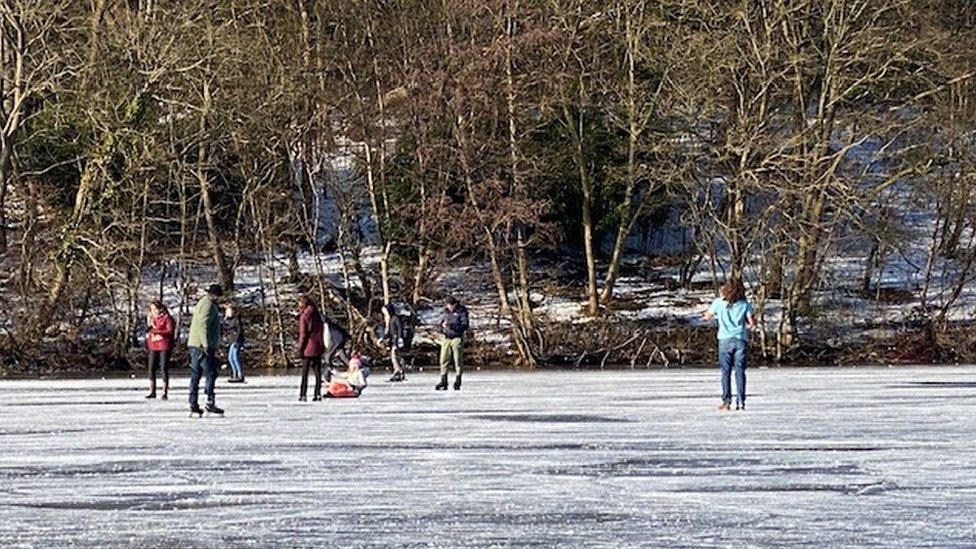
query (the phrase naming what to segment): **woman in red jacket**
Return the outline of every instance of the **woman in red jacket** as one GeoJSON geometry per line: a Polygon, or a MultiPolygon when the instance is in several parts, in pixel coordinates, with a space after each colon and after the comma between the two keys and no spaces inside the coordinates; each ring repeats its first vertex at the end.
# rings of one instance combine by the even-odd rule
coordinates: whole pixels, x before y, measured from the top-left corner
{"type": "Polygon", "coordinates": [[[158,371],[161,367],[164,387],[162,399],[167,401],[169,385],[169,368],[175,329],[175,323],[164,303],[158,299],[150,303],[147,321],[149,328],[146,338],[147,345],[149,350],[149,359],[150,393],[145,398],[149,399],[156,398],[156,379],[158,371]]]}
{"type": "Polygon", "coordinates": [[[307,393],[309,369],[314,370],[315,376],[315,384],[313,401],[320,401],[322,397],[322,356],[325,352],[324,339],[324,324],[320,313],[308,297],[302,296],[299,300],[299,307],[300,311],[298,345],[297,350],[302,362],[303,371],[301,380],[299,401],[307,401],[307,393]]]}

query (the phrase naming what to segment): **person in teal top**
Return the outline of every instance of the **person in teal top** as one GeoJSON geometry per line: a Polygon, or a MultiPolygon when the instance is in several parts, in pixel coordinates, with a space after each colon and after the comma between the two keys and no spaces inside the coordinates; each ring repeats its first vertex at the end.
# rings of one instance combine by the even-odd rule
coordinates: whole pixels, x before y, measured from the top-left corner
{"type": "Polygon", "coordinates": [[[720,288],[720,297],[714,300],[710,307],[704,314],[706,320],[718,319],[718,360],[721,371],[722,401],[719,410],[727,411],[731,409],[731,373],[735,371],[737,391],[736,410],[745,410],[746,386],[745,374],[749,329],[757,326],[753,308],[746,298],[744,285],[737,278],[732,278],[720,288]]]}

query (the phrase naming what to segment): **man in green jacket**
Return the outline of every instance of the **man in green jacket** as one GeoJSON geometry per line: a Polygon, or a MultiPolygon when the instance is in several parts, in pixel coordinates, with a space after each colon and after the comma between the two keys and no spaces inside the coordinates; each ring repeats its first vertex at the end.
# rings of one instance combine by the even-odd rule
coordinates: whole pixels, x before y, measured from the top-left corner
{"type": "Polygon", "coordinates": [[[198,403],[199,381],[205,375],[205,392],[207,397],[206,412],[221,415],[224,411],[216,407],[214,389],[217,371],[216,366],[216,352],[220,343],[220,318],[219,309],[215,302],[223,293],[221,286],[212,285],[207,288],[207,294],[196,304],[192,316],[188,341],[191,374],[189,388],[189,401],[191,415],[203,415],[198,403]]]}

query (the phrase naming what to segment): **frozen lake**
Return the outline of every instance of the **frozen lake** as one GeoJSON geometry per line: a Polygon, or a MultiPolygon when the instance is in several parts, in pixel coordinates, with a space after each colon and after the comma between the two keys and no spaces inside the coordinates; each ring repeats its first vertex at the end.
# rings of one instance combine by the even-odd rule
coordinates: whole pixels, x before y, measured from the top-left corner
{"type": "Polygon", "coordinates": [[[0,381],[0,546],[205,547],[230,546],[700,546],[974,546],[976,535],[976,367],[939,368],[750,370],[749,411],[717,413],[718,373],[704,370],[588,373],[470,373],[462,392],[434,393],[434,376],[414,375],[398,386],[375,381],[360,400],[297,403],[297,377],[253,378],[244,386],[218,381],[218,403],[228,411],[225,418],[188,419],[184,378],[177,379],[170,402],[144,401],[144,380],[0,381]]]}

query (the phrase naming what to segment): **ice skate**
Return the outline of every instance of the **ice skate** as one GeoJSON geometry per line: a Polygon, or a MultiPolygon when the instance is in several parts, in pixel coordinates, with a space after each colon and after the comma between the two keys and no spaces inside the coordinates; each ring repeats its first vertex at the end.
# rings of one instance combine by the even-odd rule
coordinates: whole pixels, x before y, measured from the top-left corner
{"type": "Polygon", "coordinates": [[[204,412],[199,406],[193,405],[190,408],[190,418],[202,418],[204,412]]]}
{"type": "Polygon", "coordinates": [[[455,391],[460,391],[462,382],[462,378],[461,374],[458,374],[455,380],[453,387],[455,391]]]}
{"type": "Polygon", "coordinates": [[[441,379],[439,383],[435,386],[435,390],[442,391],[440,390],[445,390],[445,392],[448,388],[448,377],[446,374],[441,376],[441,379]]]}
{"type": "Polygon", "coordinates": [[[206,407],[206,411],[208,415],[224,416],[224,410],[218,407],[212,403],[208,403],[206,407]]]}

